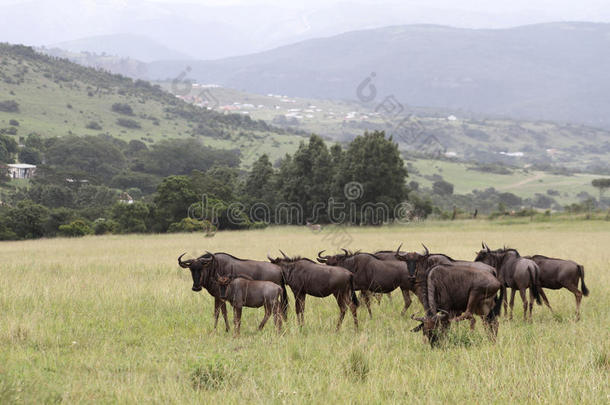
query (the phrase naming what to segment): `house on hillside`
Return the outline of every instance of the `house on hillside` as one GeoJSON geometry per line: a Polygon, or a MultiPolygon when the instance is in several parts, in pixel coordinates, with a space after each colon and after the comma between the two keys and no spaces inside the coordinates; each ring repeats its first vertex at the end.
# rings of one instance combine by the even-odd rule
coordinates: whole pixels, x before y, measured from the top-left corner
{"type": "Polygon", "coordinates": [[[34,176],[36,169],[36,165],[19,163],[17,164],[7,164],[6,166],[8,170],[8,174],[11,179],[30,179],[34,176]]]}

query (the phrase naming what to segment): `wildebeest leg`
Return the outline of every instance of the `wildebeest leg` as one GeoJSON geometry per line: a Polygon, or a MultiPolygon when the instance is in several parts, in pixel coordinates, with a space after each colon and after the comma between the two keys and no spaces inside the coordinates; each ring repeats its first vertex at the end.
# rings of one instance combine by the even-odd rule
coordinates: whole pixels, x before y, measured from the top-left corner
{"type": "Polygon", "coordinates": [[[300,326],[303,326],[304,322],[304,317],[305,299],[306,295],[304,293],[300,293],[296,295],[295,296],[295,311],[296,309],[297,320],[300,326]]]}
{"type": "Polygon", "coordinates": [[[339,331],[343,321],[347,307],[347,299],[349,299],[349,293],[340,292],[334,294],[338,305],[339,307],[340,313],[338,321],[336,327],[336,331],[338,332],[339,331]]]}
{"type": "Polygon", "coordinates": [[[264,327],[270,316],[272,312],[272,303],[265,301],[264,306],[265,313],[263,318],[260,324],[259,325],[258,330],[262,330],[264,327]]]}
{"type": "Polygon", "coordinates": [[[280,302],[279,299],[275,302],[274,303],[273,308],[274,320],[278,333],[281,332],[282,327],[283,315],[280,302]]]}
{"type": "Polygon", "coordinates": [[[509,316],[508,305],[507,287],[504,286],[500,287],[504,290],[503,299],[503,303],[505,316],[509,316]]]}
{"type": "Polygon", "coordinates": [[[407,310],[411,304],[411,299],[409,290],[405,289],[401,289],[404,301],[404,307],[402,311],[401,310],[401,315],[405,316],[404,315],[406,314],[407,310]]]}
{"type": "Polygon", "coordinates": [[[567,289],[575,295],[576,305],[576,314],[577,320],[580,320],[580,306],[583,294],[580,290],[579,291],[576,285],[572,286],[571,284],[570,286],[566,286],[567,289]]]}
{"type": "MultiPolygon", "coordinates": [[[[513,318],[514,299],[515,298],[516,290],[517,289],[512,288],[511,291],[510,306],[510,310],[509,319],[512,320],[513,318]]],[[[505,297],[506,299],[506,296],[505,297]]]]}
{"type": "Polygon", "coordinates": [[[220,304],[222,301],[217,298],[215,298],[214,303],[214,330],[216,330],[220,312],[220,304]]]}
{"type": "Polygon", "coordinates": [[[370,292],[367,290],[362,290],[361,295],[366,306],[370,317],[372,320],[372,313],[370,303],[370,292]]]}
{"type": "Polygon", "coordinates": [[[236,337],[240,335],[240,331],[241,319],[242,308],[240,307],[235,307],[233,308],[234,314],[234,326],[235,330],[234,334],[236,337]]]}
{"type": "MultiPolygon", "coordinates": [[[[527,319],[527,313],[528,303],[526,293],[524,288],[520,288],[519,291],[523,303],[524,317],[524,321],[528,320],[527,319]]],[[[512,304],[511,306],[511,314],[512,312],[512,304]]],[[[512,303],[512,298],[511,300],[511,305],[512,303]]]]}
{"type": "Polygon", "coordinates": [[[542,288],[540,288],[539,291],[541,297],[546,306],[550,309],[551,312],[553,312],[553,311],[552,307],[551,307],[546,295],[545,294],[542,288]]]}
{"type": "Polygon", "coordinates": [[[487,316],[481,316],[481,318],[483,322],[488,333],[488,335],[491,341],[495,343],[497,338],[499,323],[497,317],[492,320],[491,321],[487,319],[487,316]]]}
{"type": "Polygon", "coordinates": [[[220,305],[220,309],[222,313],[224,319],[225,325],[225,329],[227,333],[228,331],[229,333],[230,329],[227,312],[226,303],[227,302],[221,301],[220,305]]]}
{"type": "Polygon", "coordinates": [[[533,286],[530,286],[529,291],[530,298],[529,305],[529,315],[530,321],[532,318],[532,311],[535,298],[534,297],[534,291],[533,286]]]}
{"type": "Polygon", "coordinates": [[[348,305],[349,305],[353,318],[356,331],[357,330],[359,326],[358,324],[357,313],[357,306],[353,303],[351,299],[347,298],[349,299],[348,305]]]}

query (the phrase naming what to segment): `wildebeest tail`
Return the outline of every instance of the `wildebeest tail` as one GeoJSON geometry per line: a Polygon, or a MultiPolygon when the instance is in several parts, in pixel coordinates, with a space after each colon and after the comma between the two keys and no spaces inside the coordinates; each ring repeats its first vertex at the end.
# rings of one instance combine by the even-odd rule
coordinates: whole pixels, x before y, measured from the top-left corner
{"type": "Polygon", "coordinates": [[[584,277],[584,267],[581,265],[577,265],[578,271],[579,271],[579,275],[581,279],[581,290],[584,296],[588,296],[589,295],[589,291],[585,284],[584,277]]]}
{"type": "Polygon", "coordinates": [[[289,301],[287,292],[284,277],[282,273],[281,284],[282,291],[281,304],[281,308],[284,319],[287,319],[289,301]]]}
{"type": "Polygon", "coordinates": [[[539,280],[539,266],[535,264],[528,266],[528,270],[530,278],[530,288],[536,301],[537,305],[542,305],[542,304],[539,292],[540,287],[539,280]]]}
{"type": "Polygon", "coordinates": [[[500,289],[499,294],[500,295],[495,298],[494,299],[494,306],[487,316],[487,320],[491,321],[500,315],[501,311],[502,302],[504,298],[504,294],[506,289],[502,286],[500,289]]]}
{"type": "Polygon", "coordinates": [[[350,276],[351,295],[352,303],[353,301],[354,305],[359,306],[359,301],[357,297],[355,292],[355,288],[353,279],[353,275],[350,276]]]}

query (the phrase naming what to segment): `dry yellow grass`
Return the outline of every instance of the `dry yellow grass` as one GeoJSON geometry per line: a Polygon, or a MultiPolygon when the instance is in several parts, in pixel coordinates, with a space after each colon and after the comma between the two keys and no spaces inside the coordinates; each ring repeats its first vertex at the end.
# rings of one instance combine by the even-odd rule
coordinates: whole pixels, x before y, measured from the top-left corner
{"type": "MultiPolygon", "coordinates": [[[[480,221],[413,225],[405,227],[328,229],[316,234],[304,228],[285,227],[243,232],[223,232],[210,239],[195,234],[110,236],[0,243],[0,301],[0,402],[141,402],[190,403],[206,402],[315,403],[334,401],[357,403],[418,402],[533,403],[608,403],[609,397],[610,346],[609,342],[610,308],[610,223],[601,221],[506,225],[480,221]],[[582,321],[574,322],[574,297],[564,289],[547,294],[557,313],[554,317],[546,308],[535,306],[533,324],[522,322],[518,297],[514,322],[502,319],[497,344],[487,341],[480,322],[473,334],[465,324],[453,328],[443,348],[433,350],[423,343],[421,335],[408,332],[416,323],[400,316],[400,294],[373,307],[374,320],[360,310],[361,331],[355,332],[348,316],[340,333],[333,333],[338,310],[332,299],[308,298],[303,330],[296,328],[292,293],[290,318],[283,335],[278,336],[270,323],[262,333],[255,331],[263,311],[244,309],[241,339],[234,339],[221,329],[212,332],[212,301],[206,292],[192,293],[190,275],[175,264],[179,253],[200,254],[206,250],[230,252],[242,257],[264,259],[268,251],[275,256],[279,247],[287,253],[313,257],[319,249],[336,249],[350,237],[350,248],[368,250],[395,248],[402,241],[406,249],[419,249],[422,241],[433,251],[441,251],[457,258],[472,259],[483,239],[493,248],[505,244],[519,249],[522,254],[540,253],[573,259],[583,264],[591,294],[584,299],[582,321]]],[[[421,306],[415,301],[409,312],[421,312],[421,306]]]]}

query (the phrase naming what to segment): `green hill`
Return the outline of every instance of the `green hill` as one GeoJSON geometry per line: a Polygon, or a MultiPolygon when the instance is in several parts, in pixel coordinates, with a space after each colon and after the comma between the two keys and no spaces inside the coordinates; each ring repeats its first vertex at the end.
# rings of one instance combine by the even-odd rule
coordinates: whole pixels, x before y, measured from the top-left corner
{"type": "Polygon", "coordinates": [[[271,126],[262,121],[256,121],[242,114],[224,114],[187,104],[169,93],[147,82],[81,66],[64,59],[55,58],[38,53],[28,47],[16,45],[0,44],[0,133],[11,135],[21,142],[29,133],[36,133],[44,137],[73,135],[96,135],[101,133],[127,140],[140,140],[148,144],[171,138],[199,138],[208,146],[226,149],[241,149],[243,162],[246,166],[263,151],[276,158],[295,148],[301,138],[295,131],[271,126]]]}
{"type": "MultiPolygon", "coordinates": [[[[608,173],[610,169],[610,131],[582,125],[574,125],[543,121],[531,121],[504,119],[484,119],[465,114],[452,113],[446,110],[427,108],[415,108],[404,105],[400,114],[383,114],[379,104],[369,105],[353,102],[290,97],[271,94],[263,95],[248,93],[224,87],[210,87],[205,90],[208,98],[214,100],[214,109],[218,111],[231,111],[247,114],[254,119],[262,119],[274,125],[318,134],[331,141],[348,141],[368,130],[384,130],[393,136],[402,150],[411,155],[425,155],[434,152],[441,152],[463,161],[488,162],[520,167],[535,165],[539,168],[550,167],[588,172],[608,173]],[[419,135],[414,142],[405,136],[405,131],[419,135]],[[427,142],[428,136],[434,136],[434,142],[427,142]],[[413,119],[402,121],[409,113],[413,119]]],[[[197,103],[196,90],[180,97],[197,103]]],[[[172,84],[165,82],[160,86],[172,92],[172,84]]]]}

